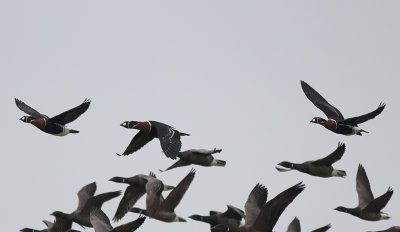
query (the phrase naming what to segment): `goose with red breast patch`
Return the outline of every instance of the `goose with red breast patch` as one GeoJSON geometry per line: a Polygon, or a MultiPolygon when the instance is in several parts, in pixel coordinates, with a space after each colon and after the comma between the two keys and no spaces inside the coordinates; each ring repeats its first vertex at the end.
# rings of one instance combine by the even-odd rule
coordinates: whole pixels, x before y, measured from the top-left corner
{"type": "Polygon", "coordinates": [[[335,133],[346,135],[352,135],[356,134],[361,136],[363,132],[368,133],[368,132],[358,127],[358,124],[360,124],[374,118],[382,112],[386,106],[385,103],[380,103],[377,109],[369,113],[363,115],[345,119],[340,111],[323,98],[320,94],[304,81],[301,81],[301,85],[304,92],[308,99],[318,108],[325,113],[328,119],[327,120],[319,117],[314,117],[310,122],[322,125],[327,129],[335,133]]]}
{"type": "Polygon", "coordinates": [[[178,156],[181,148],[181,143],[180,136],[189,136],[189,134],[183,133],[170,126],[160,122],[154,121],[146,121],[142,122],[134,121],[126,121],[119,125],[129,129],[135,129],[140,130],[134,137],[122,155],[126,156],[135,152],[141,148],[149,142],[154,138],[158,138],[160,142],[162,150],[167,157],[174,159],[178,156]]]}
{"type": "Polygon", "coordinates": [[[15,97],[15,102],[18,108],[30,116],[23,116],[20,120],[26,123],[29,123],[35,126],[39,129],[46,133],[58,136],[64,136],[70,133],[74,134],[79,132],[79,131],[67,128],[65,125],[75,120],[86,111],[89,107],[91,102],[89,99],[85,99],[83,103],[76,107],[71,109],[51,118],[45,115],[40,113],[20,100],[15,97]]]}

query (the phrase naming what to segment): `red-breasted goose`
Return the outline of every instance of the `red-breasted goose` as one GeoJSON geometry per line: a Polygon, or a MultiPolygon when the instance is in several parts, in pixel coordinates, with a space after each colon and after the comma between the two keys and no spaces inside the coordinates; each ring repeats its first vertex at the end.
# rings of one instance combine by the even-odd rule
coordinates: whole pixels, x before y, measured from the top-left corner
{"type": "Polygon", "coordinates": [[[85,99],[83,103],[80,105],[71,109],[51,118],[45,115],[40,113],[20,100],[15,97],[15,102],[18,108],[30,116],[23,116],[20,120],[26,123],[29,123],[35,126],[39,129],[46,133],[58,136],[64,136],[70,133],[78,133],[79,131],[67,128],[65,125],[77,119],[81,115],[88,109],[91,102],[89,99],[85,99]]]}
{"type": "Polygon", "coordinates": [[[305,82],[301,80],[301,85],[304,92],[308,99],[318,108],[324,112],[328,119],[327,120],[319,117],[314,117],[311,121],[311,123],[319,124],[323,126],[327,129],[335,133],[346,135],[352,135],[356,134],[361,136],[363,132],[369,133],[368,132],[358,127],[358,125],[367,121],[374,118],[382,112],[386,105],[381,102],[377,109],[369,113],[359,116],[345,119],[340,111],[332,105],[326,100],[315,90],[305,82]]]}

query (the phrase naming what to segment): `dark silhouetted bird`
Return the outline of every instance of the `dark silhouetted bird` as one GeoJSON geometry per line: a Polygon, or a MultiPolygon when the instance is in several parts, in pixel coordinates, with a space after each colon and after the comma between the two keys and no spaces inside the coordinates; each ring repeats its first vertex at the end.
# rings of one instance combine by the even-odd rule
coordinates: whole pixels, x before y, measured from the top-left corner
{"type": "Polygon", "coordinates": [[[43,220],[43,221],[47,227],[47,229],[39,230],[37,230],[29,228],[25,228],[20,230],[22,232],[81,232],[76,230],[70,229],[72,225],[72,221],[67,219],[62,216],[64,215],[59,215],[61,216],[54,216],[57,218],[53,221],[55,222],[46,221],[48,220],[43,220]]]}
{"type": "Polygon", "coordinates": [[[244,212],[238,208],[230,205],[227,205],[227,210],[224,212],[210,211],[208,216],[193,215],[188,217],[190,218],[197,221],[201,221],[210,224],[211,227],[221,224],[225,224],[231,227],[233,227],[237,228],[240,226],[242,218],[246,217],[245,216],[244,212]]]}
{"type": "Polygon", "coordinates": [[[385,230],[379,231],[374,231],[377,232],[400,232],[400,226],[395,226],[391,227],[385,230]]]}
{"type": "Polygon", "coordinates": [[[124,224],[114,228],[111,226],[109,218],[107,216],[100,208],[95,207],[90,210],[90,221],[93,226],[95,232],[132,232],[134,231],[142,225],[146,218],[147,217],[140,217],[134,221],[124,224]]]}
{"type": "MultiPolygon", "coordinates": [[[[301,232],[300,222],[298,218],[296,216],[293,221],[289,224],[287,231],[288,232],[301,232]]],[[[329,224],[325,226],[312,231],[310,232],[324,232],[330,229],[331,227],[331,225],[329,224]]]]}
{"type": "Polygon", "coordinates": [[[386,193],[377,198],[373,196],[368,178],[365,171],[364,167],[360,164],[358,170],[356,180],[356,188],[358,196],[359,202],[358,206],[354,208],[348,208],[341,206],[334,209],[338,211],[347,213],[357,217],[364,220],[373,221],[383,220],[391,218],[385,213],[381,212],[381,211],[386,205],[392,196],[393,190],[389,187],[386,193]]]}
{"type": "Polygon", "coordinates": [[[286,171],[295,170],[315,176],[322,177],[335,177],[333,176],[342,177],[346,177],[346,172],[342,170],[333,169],[332,164],[341,159],[345,151],[345,143],[339,143],[337,149],[333,152],[324,158],[313,161],[307,161],[303,163],[299,164],[289,162],[285,161],[277,164],[285,168],[277,167],[275,168],[281,172],[286,171]]]}
{"type": "MultiPolygon", "coordinates": [[[[120,220],[135,204],[147,191],[146,203],[147,202],[150,207],[148,210],[154,209],[155,211],[160,203],[160,199],[161,191],[165,191],[170,190],[174,188],[173,186],[165,185],[161,180],[157,179],[153,172],[149,175],[145,175],[141,174],[128,178],[120,177],[114,177],[109,180],[115,182],[120,183],[124,183],[129,185],[126,189],[123,197],[120,202],[115,214],[113,220],[116,221],[120,220]],[[152,204],[156,205],[150,206],[152,204]]],[[[150,212],[151,214],[155,212],[150,212]]]]}
{"type": "Polygon", "coordinates": [[[19,231],[21,232],[47,232],[47,229],[39,230],[28,228],[24,228],[19,231]]]}
{"type": "Polygon", "coordinates": [[[102,208],[103,203],[116,197],[120,195],[121,191],[108,192],[94,196],[95,190],[96,192],[97,187],[95,182],[87,185],[82,188],[78,193],[79,202],[76,210],[69,214],[64,213],[59,211],[54,212],[53,215],[55,214],[70,220],[82,226],[92,227],[90,220],[90,210],[94,207],[102,208]]]}
{"type": "MultiPolygon", "coordinates": [[[[150,211],[155,212],[153,215],[149,214],[149,211],[143,209],[137,208],[133,208],[129,211],[136,213],[140,213],[155,219],[166,222],[187,222],[184,218],[178,216],[174,211],[178,204],[179,204],[194,178],[196,170],[192,169],[169,194],[165,199],[160,195],[160,199],[161,202],[156,210],[153,209],[150,211]]],[[[146,208],[149,209],[148,203],[146,201],[146,208]]]]}
{"type": "MultiPolygon", "coordinates": [[[[178,167],[187,166],[193,164],[207,167],[214,166],[220,166],[224,167],[226,163],[226,161],[216,159],[211,155],[223,151],[220,149],[217,150],[216,147],[214,150],[198,149],[192,149],[185,151],[181,152],[180,151],[178,156],[179,160],[165,170],[164,171],[170,170],[178,167]]],[[[159,171],[163,172],[162,170],[159,171]]]]}
{"type": "Polygon", "coordinates": [[[319,117],[315,117],[310,121],[313,123],[319,124],[330,130],[335,133],[346,135],[352,135],[356,134],[358,135],[362,135],[361,132],[368,132],[358,127],[357,125],[374,118],[382,112],[386,105],[382,102],[376,110],[361,116],[344,119],[342,113],[336,108],[330,104],[321,95],[305,82],[301,80],[301,85],[304,92],[308,99],[318,108],[325,113],[328,118],[328,120],[319,117]]]}
{"type": "Polygon", "coordinates": [[[161,146],[163,151],[166,156],[174,160],[178,155],[181,148],[180,136],[189,136],[189,134],[183,133],[166,124],[154,121],[136,122],[138,121],[126,121],[120,125],[129,129],[138,129],[139,131],[134,137],[122,155],[128,155],[133,153],[140,149],[154,138],[159,138],[161,146]]]}
{"type": "Polygon", "coordinates": [[[59,212],[54,212],[50,215],[52,215],[56,218],[55,219],[54,223],[49,223],[46,221],[44,221],[48,228],[47,227],[47,232],[66,232],[71,230],[72,224],[72,220],[67,217],[63,214],[59,212]]]}
{"type": "Polygon", "coordinates": [[[304,190],[305,186],[300,182],[277,195],[277,196],[270,201],[266,202],[268,193],[266,187],[260,184],[256,185],[251,192],[245,205],[245,225],[240,227],[237,229],[228,225],[221,224],[213,227],[210,231],[217,232],[228,232],[226,231],[235,232],[271,232],[283,212],[290,203],[304,190]]]}
{"type": "Polygon", "coordinates": [[[78,133],[79,131],[67,128],[65,125],[75,120],[87,110],[91,102],[89,99],[85,99],[85,101],[80,105],[67,111],[60,114],[51,118],[45,115],[40,113],[23,102],[16,98],[15,97],[15,102],[18,108],[30,116],[23,116],[20,120],[26,123],[30,123],[32,124],[44,132],[54,135],[59,136],[64,136],[70,133],[78,133]]]}

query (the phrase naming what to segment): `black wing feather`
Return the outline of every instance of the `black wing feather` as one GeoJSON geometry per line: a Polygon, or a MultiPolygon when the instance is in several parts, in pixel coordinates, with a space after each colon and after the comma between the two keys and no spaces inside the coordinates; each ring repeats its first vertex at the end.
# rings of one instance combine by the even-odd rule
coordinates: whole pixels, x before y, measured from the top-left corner
{"type": "Polygon", "coordinates": [[[345,119],[339,110],[333,106],[325,99],[315,90],[305,82],[301,80],[301,84],[303,91],[309,100],[318,108],[325,113],[325,114],[329,119],[333,119],[337,121],[341,121],[345,119]]]}
{"type": "Polygon", "coordinates": [[[185,161],[181,159],[180,159],[177,161],[172,165],[163,171],[165,171],[170,170],[178,167],[187,166],[191,164],[190,162],[185,161]]]}
{"type": "Polygon", "coordinates": [[[109,232],[132,232],[134,231],[141,226],[144,222],[146,218],[141,216],[139,218],[134,221],[124,224],[113,229],[109,232]]]}
{"type": "Polygon", "coordinates": [[[377,109],[369,113],[365,114],[361,116],[349,118],[344,120],[340,122],[341,124],[357,126],[357,125],[374,118],[382,112],[386,106],[385,103],[380,103],[380,104],[377,109]]]}
{"type": "Polygon", "coordinates": [[[301,182],[278,194],[276,197],[264,204],[257,218],[252,227],[257,231],[272,231],[279,218],[288,205],[304,190],[305,186],[301,182]]]}
{"type": "Polygon", "coordinates": [[[380,212],[386,205],[391,198],[393,194],[393,189],[389,188],[386,193],[375,199],[368,204],[364,209],[365,212],[380,212]]]}
{"type": "Polygon", "coordinates": [[[113,219],[115,222],[121,219],[135,204],[145,193],[146,192],[144,186],[128,186],[119,204],[114,217],[113,219]]]}
{"type": "Polygon", "coordinates": [[[344,143],[341,143],[339,142],[337,149],[333,152],[327,156],[321,159],[312,162],[313,165],[324,165],[329,166],[341,159],[344,153],[346,148],[344,143]]]}
{"type": "Polygon", "coordinates": [[[175,159],[179,154],[180,148],[181,150],[180,132],[172,127],[166,124],[155,121],[150,121],[152,127],[156,128],[157,132],[157,137],[159,138],[161,146],[163,151],[166,156],[172,159],[175,159]]]}
{"type": "Polygon", "coordinates": [[[42,114],[37,111],[20,100],[16,98],[15,97],[15,102],[17,107],[22,111],[37,119],[44,118],[48,118],[47,116],[42,114]]]}
{"type": "Polygon", "coordinates": [[[176,130],[170,127],[169,128],[165,127],[159,127],[161,128],[157,128],[158,133],[158,137],[163,151],[166,156],[172,159],[175,159],[179,154],[181,147],[180,135],[179,131],[176,130]]]}
{"type": "Polygon", "coordinates": [[[52,228],[53,231],[65,231],[71,229],[72,225],[72,221],[68,219],[61,217],[57,216],[54,218],[56,218],[55,222],[52,228]]]}
{"type": "Polygon", "coordinates": [[[90,99],[85,99],[83,103],[78,106],[71,109],[60,114],[49,119],[49,121],[63,125],[67,124],[75,120],[86,111],[89,107],[91,102],[90,99]]]}
{"type": "Polygon", "coordinates": [[[84,215],[88,215],[90,214],[90,210],[94,207],[101,208],[104,202],[105,203],[107,201],[112,199],[120,195],[121,195],[121,191],[115,191],[113,192],[108,192],[100,194],[90,198],[86,203],[84,207],[82,208],[81,213],[84,215]]]}
{"type": "Polygon", "coordinates": [[[184,195],[185,194],[194,178],[196,171],[195,169],[192,169],[180,182],[170,193],[167,197],[160,205],[162,208],[173,212],[174,210],[180,202],[184,195]]]}
{"type": "Polygon", "coordinates": [[[325,226],[312,231],[310,232],[324,232],[331,228],[331,225],[329,224],[325,226]]]}
{"type": "Polygon", "coordinates": [[[300,222],[298,218],[296,216],[289,225],[287,231],[288,232],[301,232],[300,222]]]}
{"type": "Polygon", "coordinates": [[[154,138],[147,134],[145,134],[141,131],[139,131],[133,138],[128,146],[122,155],[124,155],[125,156],[133,153],[140,149],[154,138]]]}

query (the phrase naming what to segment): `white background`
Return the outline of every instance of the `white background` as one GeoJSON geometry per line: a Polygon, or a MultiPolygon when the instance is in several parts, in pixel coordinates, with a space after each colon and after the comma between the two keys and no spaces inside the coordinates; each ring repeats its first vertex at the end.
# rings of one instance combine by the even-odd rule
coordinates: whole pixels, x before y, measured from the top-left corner
{"type": "MultiPolygon", "coordinates": [[[[304,232],[332,223],[332,231],[353,231],[382,230],[399,223],[400,217],[400,196],[398,140],[400,109],[399,86],[400,62],[399,1],[213,1],[9,1],[0,3],[0,64],[2,120],[0,171],[2,182],[0,202],[3,231],[16,231],[25,227],[44,229],[43,219],[54,220],[49,214],[56,210],[71,213],[77,206],[77,190],[94,180],[98,183],[97,193],[126,189],[125,185],[107,181],[114,176],[129,176],[154,171],[166,184],[175,185],[189,172],[190,166],[163,173],[156,171],[170,166],[174,162],[165,157],[156,139],[134,154],[120,158],[114,153],[123,152],[136,132],[119,126],[121,122],[129,120],[154,120],[166,123],[192,136],[182,138],[183,150],[194,148],[211,149],[215,147],[224,149],[216,157],[227,161],[227,167],[198,168],[195,179],[175,212],[185,218],[193,214],[208,214],[209,210],[225,211],[227,203],[243,208],[251,189],[259,182],[268,187],[270,199],[294,184],[304,180],[306,188],[282,214],[274,230],[284,231],[295,216],[299,217],[304,232]],[[388,105],[380,116],[361,125],[369,134],[349,137],[338,135],[309,122],[314,116],[324,116],[303,94],[299,81],[304,79],[347,117],[357,116],[375,110],[382,100],[388,105]],[[388,221],[370,222],[333,210],[337,206],[355,207],[358,203],[355,187],[355,177],[359,162],[364,165],[375,196],[383,194],[390,185],[395,192],[384,211],[393,217],[388,221]],[[86,113],[68,126],[82,133],[61,137],[52,136],[18,120],[24,113],[15,106],[14,97],[19,98],[42,113],[53,116],[78,105],[86,98],[92,98],[92,104],[86,113]],[[346,154],[333,166],[347,171],[349,177],[322,179],[297,172],[279,173],[273,168],[281,161],[301,162],[320,158],[335,150],[339,141],[346,142],[346,154]]],[[[209,231],[209,225],[188,219],[187,223],[166,223],[150,219],[137,231],[209,231]]],[[[105,203],[103,209],[111,219],[121,197],[105,203]]],[[[138,218],[130,213],[117,225],[138,218]]],[[[143,198],[135,206],[146,207],[143,198]]],[[[75,223],[74,228],[81,230],[75,223]]]]}

